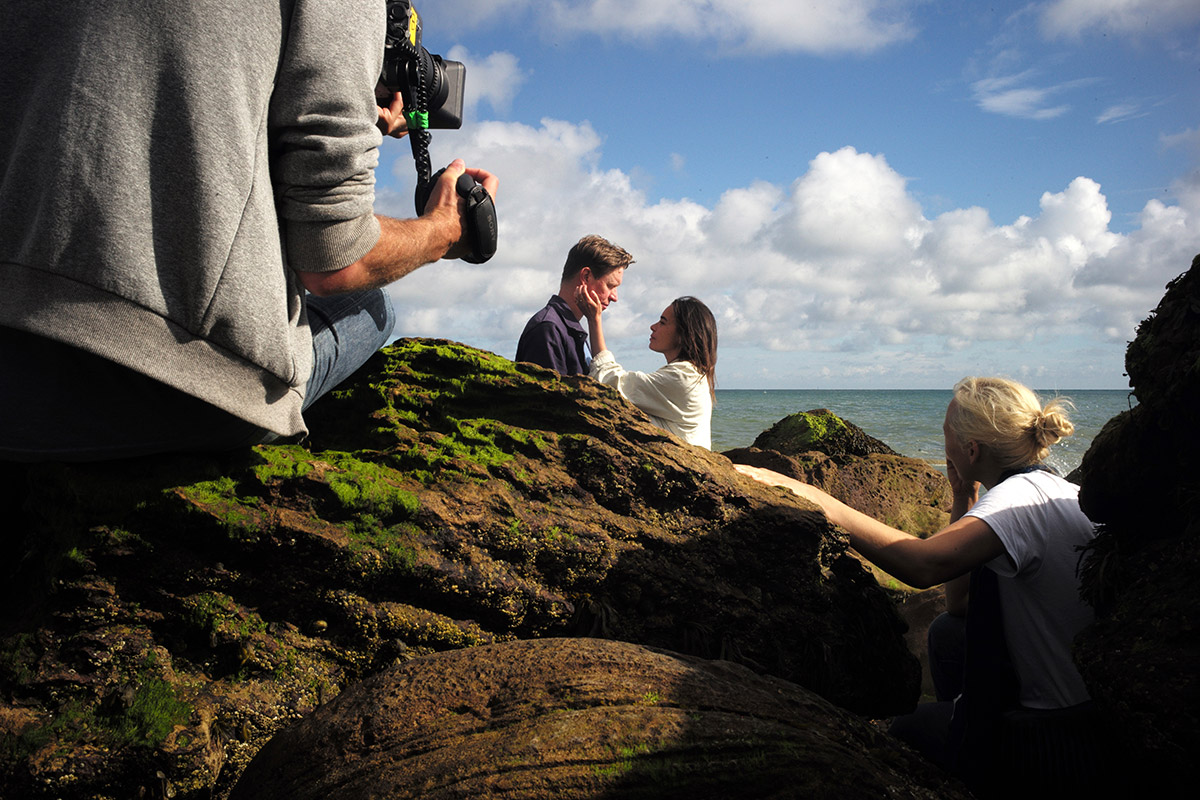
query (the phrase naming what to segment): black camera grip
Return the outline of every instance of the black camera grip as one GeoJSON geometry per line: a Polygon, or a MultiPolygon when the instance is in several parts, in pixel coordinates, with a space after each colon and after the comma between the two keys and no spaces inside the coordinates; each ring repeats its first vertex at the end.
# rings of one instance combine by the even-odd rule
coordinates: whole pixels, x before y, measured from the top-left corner
{"type": "MultiPolygon", "coordinates": [[[[498,231],[494,201],[486,189],[468,174],[464,173],[457,178],[456,192],[466,200],[467,206],[463,222],[468,243],[471,245],[471,253],[462,257],[465,262],[478,264],[484,263],[494,255],[497,249],[498,231]]],[[[416,188],[416,211],[418,215],[423,214],[433,187],[445,172],[444,167],[432,176],[427,184],[418,184],[416,188]]]]}

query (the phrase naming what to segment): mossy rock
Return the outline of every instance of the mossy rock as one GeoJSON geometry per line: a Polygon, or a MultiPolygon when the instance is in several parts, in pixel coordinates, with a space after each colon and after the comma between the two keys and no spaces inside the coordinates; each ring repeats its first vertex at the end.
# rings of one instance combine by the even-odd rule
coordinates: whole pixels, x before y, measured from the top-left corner
{"type": "Polygon", "coordinates": [[[607,387],[441,340],[404,340],[384,350],[306,414],[313,435],[307,443],[256,447],[218,456],[175,456],[93,465],[0,466],[0,498],[12,513],[0,543],[5,608],[0,620],[0,796],[30,798],[223,797],[262,743],[354,683],[391,666],[439,652],[522,639],[569,635],[608,637],[732,662],[800,684],[854,711],[883,717],[913,707],[920,678],[893,604],[822,516],[734,472],[727,458],[677,441],[607,387]]]}
{"type": "Polygon", "coordinates": [[[864,457],[871,454],[900,455],[885,443],[870,436],[856,426],[842,419],[827,409],[818,409],[787,416],[759,435],[753,443],[753,447],[765,450],[771,450],[790,456],[794,456],[809,452],[820,452],[839,460],[849,457],[864,457]]]}

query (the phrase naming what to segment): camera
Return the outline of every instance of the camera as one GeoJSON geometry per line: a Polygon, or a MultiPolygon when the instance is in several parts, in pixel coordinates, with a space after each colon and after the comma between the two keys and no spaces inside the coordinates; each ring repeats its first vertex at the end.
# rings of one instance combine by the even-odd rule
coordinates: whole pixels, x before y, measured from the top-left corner
{"type": "MultiPolygon", "coordinates": [[[[385,106],[393,91],[402,95],[417,175],[415,194],[415,209],[418,216],[423,214],[433,187],[445,170],[432,174],[428,148],[431,128],[458,129],[462,126],[465,68],[464,64],[432,55],[422,46],[422,21],[409,0],[388,0],[383,66],[376,98],[385,106]],[[381,86],[386,95],[380,97],[381,86]]],[[[497,227],[494,201],[486,189],[466,173],[459,177],[455,189],[464,202],[463,221],[464,235],[472,251],[462,257],[466,262],[478,264],[486,262],[496,251],[497,227]]]]}
{"type": "Polygon", "coordinates": [[[380,82],[390,92],[400,92],[407,111],[428,114],[428,120],[424,127],[440,129],[458,129],[462,126],[465,74],[465,66],[460,62],[445,60],[440,56],[431,54],[422,46],[422,28],[419,16],[409,0],[388,0],[383,67],[380,82]]]}

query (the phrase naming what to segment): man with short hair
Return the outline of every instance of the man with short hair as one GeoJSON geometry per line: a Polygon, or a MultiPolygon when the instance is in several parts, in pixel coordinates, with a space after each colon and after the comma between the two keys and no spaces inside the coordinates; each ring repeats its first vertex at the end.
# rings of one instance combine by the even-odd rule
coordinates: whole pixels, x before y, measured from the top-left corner
{"type": "Polygon", "coordinates": [[[520,338],[515,360],[534,363],[565,375],[588,374],[591,357],[587,344],[587,332],[580,323],[582,311],[575,298],[579,286],[585,286],[599,297],[603,308],[618,300],[617,289],[621,285],[625,269],[635,261],[626,250],[597,235],[588,235],[580,239],[570,250],[564,267],[558,293],[552,296],[546,306],[529,320],[520,338]]]}

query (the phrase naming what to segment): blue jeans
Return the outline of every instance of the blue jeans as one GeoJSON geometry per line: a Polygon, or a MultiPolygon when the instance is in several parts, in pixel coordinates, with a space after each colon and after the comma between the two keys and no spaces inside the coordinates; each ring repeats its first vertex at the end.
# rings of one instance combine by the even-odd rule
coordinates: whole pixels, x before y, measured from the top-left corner
{"type": "Polygon", "coordinates": [[[307,409],[312,403],[341,383],[388,341],[394,327],[396,315],[385,293],[377,290],[325,297],[308,296],[308,317],[313,340],[314,367],[308,383],[303,408],[307,409]]]}

